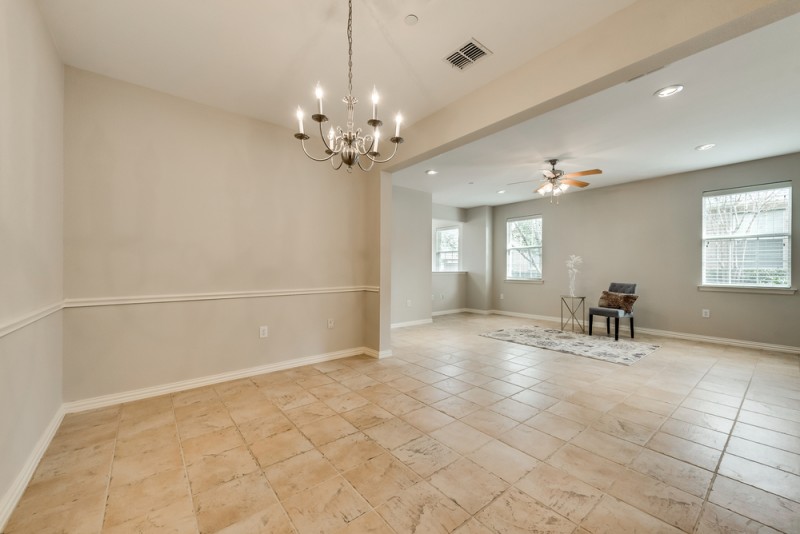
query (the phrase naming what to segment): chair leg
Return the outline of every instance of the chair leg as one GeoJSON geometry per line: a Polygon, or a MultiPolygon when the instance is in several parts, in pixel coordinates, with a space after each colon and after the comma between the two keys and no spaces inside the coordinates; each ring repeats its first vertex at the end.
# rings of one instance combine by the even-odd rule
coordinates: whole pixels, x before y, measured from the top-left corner
{"type": "Polygon", "coordinates": [[[611,334],[610,333],[610,317],[607,317],[607,335],[611,334]]]}
{"type": "Polygon", "coordinates": [[[631,338],[634,338],[634,319],[632,315],[630,318],[630,322],[631,338]]]}
{"type": "Polygon", "coordinates": [[[619,318],[617,317],[615,317],[615,329],[614,327],[615,332],[614,335],[615,341],[618,341],[619,320],[619,318]]]}
{"type": "Polygon", "coordinates": [[[592,325],[593,315],[591,314],[589,314],[589,336],[593,335],[592,334],[592,325]]]}

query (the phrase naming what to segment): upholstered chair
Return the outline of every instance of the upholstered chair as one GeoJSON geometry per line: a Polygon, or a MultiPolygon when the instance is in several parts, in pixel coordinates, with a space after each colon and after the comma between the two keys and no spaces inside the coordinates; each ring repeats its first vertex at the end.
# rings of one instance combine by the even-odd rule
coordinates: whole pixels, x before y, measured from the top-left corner
{"type": "MultiPolygon", "coordinates": [[[[610,319],[614,317],[614,339],[618,341],[619,329],[619,318],[630,318],[630,326],[631,338],[634,338],[634,317],[631,303],[629,312],[622,308],[606,307],[596,306],[598,307],[590,307],[589,312],[589,335],[592,336],[592,326],[593,316],[597,315],[606,317],[607,327],[607,334],[610,334],[610,319]]],[[[629,295],[635,295],[637,284],[633,283],[622,283],[612,282],[609,287],[608,292],[629,295]]]]}

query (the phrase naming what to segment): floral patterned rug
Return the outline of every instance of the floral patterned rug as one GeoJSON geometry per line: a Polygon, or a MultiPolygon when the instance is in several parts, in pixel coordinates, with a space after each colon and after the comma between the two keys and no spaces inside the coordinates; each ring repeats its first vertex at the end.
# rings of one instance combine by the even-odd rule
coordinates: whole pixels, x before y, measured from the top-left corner
{"type": "Polygon", "coordinates": [[[624,365],[630,365],[658,349],[658,345],[649,344],[625,340],[614,341],[613,337],[605,337],[605,335],[595,336],[535,326],[530,327],[506,329],[480,334],[485,337],[581,356],[624,365]]]}

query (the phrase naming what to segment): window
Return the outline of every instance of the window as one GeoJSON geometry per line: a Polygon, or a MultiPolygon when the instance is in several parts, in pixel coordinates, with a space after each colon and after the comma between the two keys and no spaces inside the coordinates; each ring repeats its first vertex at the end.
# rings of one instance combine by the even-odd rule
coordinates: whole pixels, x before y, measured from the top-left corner
{"type": "Polygon", "coordinates": [[[514,280],[542,280],[542,216],[534,216],[507,220],[507,247],[506,278],[514,280]]]}
{"type": "Polygon", "coordinates": [[[791,285],[791,182],[784,182],[759,186],[707,192],[703,194],[703,285],[748,287],[787,288],[791,285]]]}
{"type": "Polygon", "coordinates": [[[459,227],[447,227],[445,228],[437,228],[435,232],[434,255],[434,270],[438,272],[459,271],[460,264],[459,259],[459,227]]]}

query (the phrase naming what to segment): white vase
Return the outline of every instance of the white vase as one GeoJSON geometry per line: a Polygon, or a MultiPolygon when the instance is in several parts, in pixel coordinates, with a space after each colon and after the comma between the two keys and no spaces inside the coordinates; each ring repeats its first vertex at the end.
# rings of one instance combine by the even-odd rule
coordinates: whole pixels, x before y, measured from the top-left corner
{"type": "Polygon", "coordinates": [[[577,272],[573,270],[571,270],[567,273],[569,273],[569,293],[571,297],[575,297],[575,288],[576,276],[577,272]]]}

